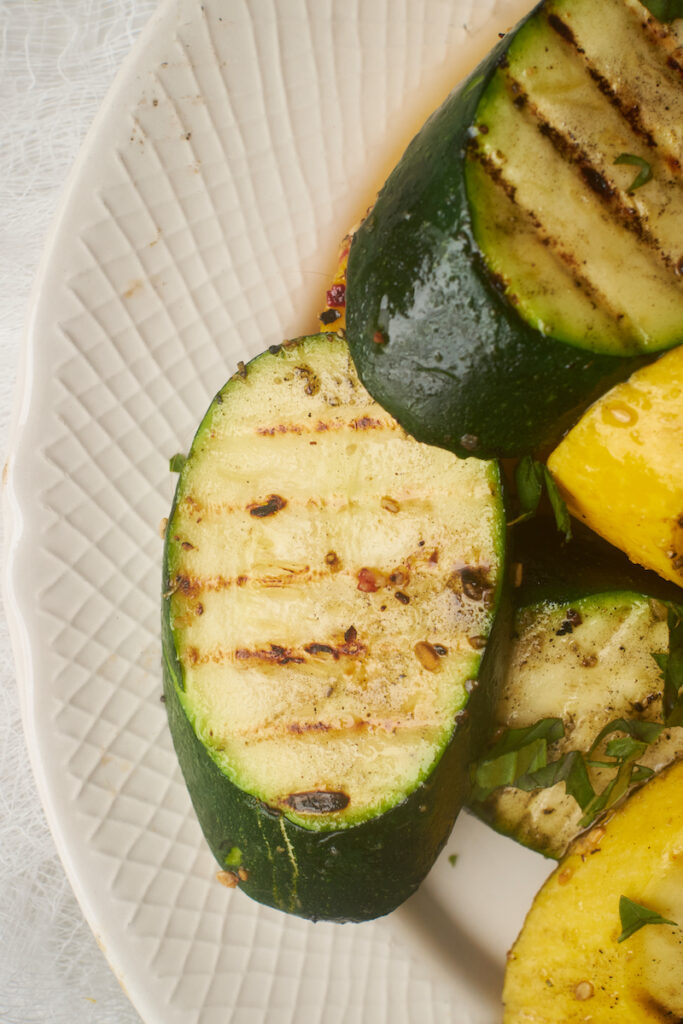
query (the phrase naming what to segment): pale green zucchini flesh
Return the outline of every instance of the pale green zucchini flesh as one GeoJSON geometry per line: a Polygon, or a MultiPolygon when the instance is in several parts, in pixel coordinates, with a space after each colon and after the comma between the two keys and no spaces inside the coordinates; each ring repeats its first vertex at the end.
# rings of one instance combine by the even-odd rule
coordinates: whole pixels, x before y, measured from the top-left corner
{"type": "Polygon", "coordinates": [[[197,761],[208,755],[201,781],[187,784],[218,859],[239,848],[240,884],[255,897],[305,916],[358,919],[385,912],[411,892],[445,840],[464,793],[475,693],[482,687],[482,660],[500,596],[505,526],[498,466],[416,443],[370,397],[358,380],[344,340],[328,333],[270,349],[238,372],[218,395],[198,431],[181,474],[166,535],[164,619],[171,722],[185,773],[191,779],[197,761]],[[378,881],[382,863],[376,841],[397,842],[390,815],[409,815],[404,876],[378,881]],[[430,783],[443,759],[453,761],[452,793],[432,798],[430,783]],[[330,836],[343,834],[364,874],[349,856],[330,869],[330,836]],[[224,815],[221,801],[234,799],[236,790],[245,797],[238,809],[224,815]],[[327,870],[332,872],[324,899],[318,890],[327,870]],[[222,820],[223,835],[216,834],[211,818],[222,820]]]}
{"type": "MultiPolygon", "coordinates": [[[[587,595],[569,602],[543,601],[518,610],[506,676],[491,729],[519,729],[551,717],[563,721],[565,735],[548,746],[547,761],[555,761],[574,749],[587,755],[604,726],[621,719],[662,723],[662,674],[653,655],[665,655],[670,650],[666,608],[660,601],[628,590],[587,595]]],[[[582,811],[576,800],[567,793],[564,781],[529,791],[506,785],[494,791],[475,811],[493,827],[549,857],[561,858],[570,842],[582,831],[582,811]]],[[[683,729],[674,726],[665,728],[638,758],[638,763],[656,772],[683,754],[683,729]]],[[[598,793],[614,778],[614,768],[594,767],[590,769],[591,780],[598,793]]],[[[601,748],[593,758],[609,761],[601,748]]]]}
{"type": "Polygon", "coordinates": [[[520,29],[479,102],[467,159],[467,183],[476,240],[497,283],[522,317],[538,331],[580,347],[618,355],[655,350],[680,342],[683,336],[683,75],[675,30],[654,20],[637,0],[548,0],[520,29]]]}

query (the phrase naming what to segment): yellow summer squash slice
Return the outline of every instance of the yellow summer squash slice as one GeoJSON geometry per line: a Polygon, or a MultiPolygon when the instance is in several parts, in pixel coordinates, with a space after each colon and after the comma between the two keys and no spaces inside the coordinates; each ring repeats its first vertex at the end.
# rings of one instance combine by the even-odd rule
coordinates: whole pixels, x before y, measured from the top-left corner
{"type": "Polygon", "coordinates": [[[548,458],[548,466],[572,514],[627,554],[631,560],[654,570],[663,577],[683,586],[683,347],[679,347],[637,371],[625,382],[614,387],[592,406],[548,458]]]}
{"type": "Polygon", "coordinates": [[[572,1024],[589,1021],[599,1024],[676,1024],[683,1016],[683,763],[679,761],[633,794],[607,822],[579,839],[537,895],[520,934],[509,955],[504,990],[504,1024],[572,1024]]]}

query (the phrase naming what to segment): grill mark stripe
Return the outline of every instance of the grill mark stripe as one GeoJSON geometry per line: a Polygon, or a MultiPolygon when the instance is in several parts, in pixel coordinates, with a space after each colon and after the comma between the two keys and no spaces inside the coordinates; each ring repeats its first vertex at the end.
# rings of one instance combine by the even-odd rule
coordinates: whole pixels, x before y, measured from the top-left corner
{"type": "Polygon", "coordinates": [[[318,418],[315,422],[305,423],[296,422],[257,426],[253,428],[257,435],[263,437],[272,437],[287,434],[305,435],[332,432],[340,432],[346,430],[354,432],[362,432],[371,430],[386,431],[390,433],[400,432],[401,429],[397,422],[391,419],[373,416],[361,412],[352,419],[330,419],[318,418]]]}
{"type": "MultiPolygon", "coordinates": [[[[611,315],[613,319],[623,326],[630,324],[630,319],[621,309],[617,310],[591,279],[581,273],[573,254],[563,249],[561,240],[547,232],[542,223],[532,210],[521,206],[517,201],[515,186],[505,178],[503,170],[478,149],[474,149],[473,153],[495,184],[502,188],[520,213],[525,216],[531,225],[535,228],[539,241],[553,252],[557,259],[565,266],[575,285],[611,315]]],[[[501,279],[504,288],[507,283],[501,279]]]]}
{"type": "MultiPolygon", "coordinates": [[[[252,522],[254,518],[249,515],[249,507],[253,502],[238,503],[207,501],[202,497],[194,494],[182,498],[181,505],[187,504],[187,508],[182,508],[183,519],[177,519],[174,540],[182,536],[181,529],[187,531],[187,523],[191,528],[193,523],[205,521],[210,515],[218,520],[222,517],[237,514],[252,522]]],[[[308,506],[338,511],[349,506],[349,496],[343,493],[329,493],[325,496],[319,495],[307,491],[301,495],[286,495],[287,505],[295,509],[308,506]]],[[[397,490],[389,496],[400,505],[400,512],[409,503],[412,510],[432,502],[436,496],[443,497],[456,497],[458,493],[455,489],[450,490],[440,489],[429,490],[423,489],[419,494],[397,490]]],[[[367,496],[367,507],[376,500],[379,509],[383,495],[378,492],[367,496]]]]}
{"type": "MultiPolygon", "coordinates": [[[[312,568],[308,565],[286,571],[280,575],[268,575],[258,576],[243,574],[232,577],[218,576],[200,576],[185,572],[177,572],[167,591],[167,598],[177,593],[192,600],[199,599],[204,593],[219,593],[234,587],[274,587],[313,583],[327,580],[332,577],[341,578],[346,577],[352,581],[354,592],[357,588],[358,575],[363,567],[357,565],[340,568],[337,563],[331,563],[325,568],[312,568]]],[[[426,565],[434,565],[426,556],[418,560],[410,559],[410,572],[412,576],[426,565]]],[[[389,594],[395,592],[396,584],[391,579],[393,568],[385,571],[387,582],[378,588],[389,594]]],[[[432,580],[436,578],[430,574],[423,579],[432,580]]]]}
{"type": "Polygon", "coordinates": [[[640,26],[647,39],[662,58],[662,62],[671,70],[683,77],[683,55],[682,50],[675,35],[666,25],[647,13],[645,18],[627,2],[626,6],[629,13],[640,26]]]}
{"type": "Polygon", "coordinates": [[[612,214],[615,221],[635,235],[644,247],[649,248],[668,269],[672,268],[675,261],[671,254],[665,251],[651,232],[636,208],[625,203],[618,187],[607,180],[580,145],[543,117],[537,106],[524,92],[520,83],[508,74],[508,87],[516,105],[522,97],[524,109],[537,121],[539,131],[551,144],[560,157],[567,163],[576,167],[585,183],[599,198],[612,214]]]}
{"type": "MultiPolygon", "coordinates": [[[[217,647],[202,652],[191,646],[182,652],[181,662],[193,668],[212,664],[219,665],[234,664],[239,670],[251,668],[264,669],[270,666],[281,667],[291,664],[311,666],[317,668],[328,665],[332,667],[342,659],[364,659],[372,648],[373,657],[381,658],[383,654],[396,650],[397,642],[405,638],[405,633],[390,635],[384,631],[371,635],[369,644],[359,641],[351,643],[333,643],[325,645],[333,652],[325,658],[310,653],[306,648],[316,645],[304,644],[295,648],[274,644],[258,648],[242,647],[230,650],[217,647]]],[[[451,636],[447,653],[471,653],[472,647],[465,635],[455,640],[451,636]]]]}
{"type": "Polygon", "coordinates": [[[324,732],[326,736],[339,737],[361,732],[392,734],[398,732],[411,733],[437,734],[443,726],[438,717],[428,720],[422,719],[418,720],[399,714],[393,717],[358,719],[348,723],[319,721],[302,723],[296,722],[277,724],[259,724],[251,728],[231,729],[231,735],[249,743],[258,743],[276,740],[286,740],[291,742],[293,737],[324,732]]]}
{"type": "Polygon", "coordinates": [[[645,125],[642,120],[640,108],[637,104],[628,104],[611,83],[595,66],[578,43],[571,28],[555,14],[550,14],[547,19],[550,26],[565,42],[573,47],[575,51],[582,59],[588,73],[600,91],[629,125],[635,134],[644,140],[651,149],[657,149],[657,142],[645,125]]]}

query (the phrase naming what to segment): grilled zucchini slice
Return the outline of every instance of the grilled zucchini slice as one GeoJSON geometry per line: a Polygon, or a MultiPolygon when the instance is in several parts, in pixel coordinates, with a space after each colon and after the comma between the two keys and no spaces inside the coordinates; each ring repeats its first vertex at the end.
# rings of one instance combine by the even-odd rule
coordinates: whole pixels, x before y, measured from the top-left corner
{"type": "MultiPolygon", "coordinates": [[[[579,751],[595,794],[600,794],[615,781],[620,764],[605,753],[606,744],[625,734],[622,725],[591,749],[603,730],[615,723],[650,723],[663,727],[647,734],[648,743],[637,755],[637,764],[656,773],[683,754],[683,729],[674,725],[666,726],[661,663],[665,656],[678,657],[676,634],[670,633],[668,609],[683,607],[683,592],[629,562],[622,554],[576,523],[571,543],[562,543],[553,523],[540,520],[526,522],[517,531],[514,548],[523,581],[516,593],[513,638],[504,682],[492,725],[492,742],[498,741],[501,730],[525,730],[546,719],[561,720],[563,734],[547,744],[542,760],[557,763],[572,751],[579,751]]],[[[571,841],[589,824],[583,819],[585,810],[568,791],[565,780],[534,788],[501,784],[483,799],[470,802],[470,809],[494,828],[548,857],[561,858],[571,841]]],[[[484,754],[488,779],[506,778],[511,765],[501,760],[488,761],[484,754]]],[[[524,770],[521,758],[530,758],[531,748],[522,744],[528,734],[521,732],[515,770],[524,770]]],[[[618,787],[626,784],[631,773],[625,767],[618,787]]]]}
{"type": "Polygon", "coordinates": [[[621,354],[665,348],[682,341],[683,329],[683,190],[681,183],[683,93],[680,68],[669,65],[668,32],[659,35],[650,25],[643,7],[618,0],[550,0],[518,32],[480,102],[475,119],[475,141],[468,151],[467,173],[475,236],[489,267],[520,314],[543,334],[595,351],[621,354]]]}
{"type": "Polygon", "coordinates": [[[577,1024],[589,1021],[611,1024],[676,1024],[683,1016],[683,761],[679,761],[631,795],[610,819],[577,841],[538,894],[508,958],[504,990],[504,1024],[577,1024]]]}
{"type": "Polygon", "coordinates": [[[361,377],[370,392],[416,437],[463,454],[510,456],[550,450],[592,401],[659,351],[683,341],[683,186],[681,181],[683,100],[675,27],[658,22],[635,0],[545,0],[503,41],[428,121],[406,151],[353,240],[348,265],[347,337],[361,377]]]}
{"type": "Polygon", "coordinates": [[[337,335],[317,335],[271,349],[241,369],[219,393],[202,422],[180,476],[166,534],[163,614],[166,698],[172,734],[196,812],[212,851],[232,881],[257,900],[304,917],[362,921],[391,911],[418,886],[445,841],[466,793],[467,767],[489,715],[499,672],[491,632],[501,593],[505,522],[498,465],[455,456],[417,443],[371,399],[358,380],[345,342],[337,335]]]}

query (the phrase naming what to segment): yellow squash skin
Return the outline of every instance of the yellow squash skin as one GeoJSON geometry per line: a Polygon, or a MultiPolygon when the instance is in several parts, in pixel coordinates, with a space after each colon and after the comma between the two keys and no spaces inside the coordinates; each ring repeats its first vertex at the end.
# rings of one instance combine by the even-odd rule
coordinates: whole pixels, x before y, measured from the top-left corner
{"type": "Polygon", "coordinates": [[[334,276],[326,293],[325,307],[319,316],[319,326],[321,333],[336,333],[344,330],[346,326],[346,275],[352,232],[350,232],[342,241],[339,252],[337,265],[334,276]]]}
{"type": "Polygon", "coordinates": [[[683,1017],[683,761],[679,761],[635,792],[607,822],[579,839],[539,892],[508,958],[504,992],[504,1024],[658,1024],[677,1024],[683,1017]],[[680,925],[648,924],[620,943],[619,900],[622,895],[680,925]]]}
{"type": "Polygon", "coordinates": [[[615,386],[593,405],[548,458],[548,466],[571,512],[604,538],[624,551],[630,559],[683,586],[683,347],[679,347],[634,373],[627,382],[615,386]]]}

